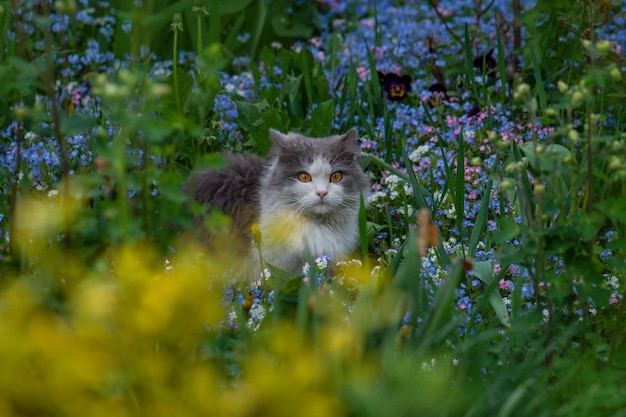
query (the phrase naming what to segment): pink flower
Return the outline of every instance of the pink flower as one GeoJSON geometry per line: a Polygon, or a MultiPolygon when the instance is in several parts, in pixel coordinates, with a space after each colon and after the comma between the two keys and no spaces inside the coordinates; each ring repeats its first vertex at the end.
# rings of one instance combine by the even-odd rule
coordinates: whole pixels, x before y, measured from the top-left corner
{"type": "Polygon", "coordinates": [[[501,265],[499,264],[494,264],[492,270],[494,275],[497,275],[501,270],[501,265]]]}
{"type": "Polygon", "coordinates": [[[360,21],[360,24],[364,26],[369,29],[374,29],[374,19],[372,18],[365,18],[360,21]]]}
{"type": "Polygon", "coordinates": [[[613,42],[613,46],[612,50],[615,54],[620,55],[621,55],[622,51],[622,48],[620,44],[614,43],[613,42]]]}
{"type": "Polygon", "coordinates": [[[508,280],[501,279],[498,284],[500,289],[501,289],[505,291],[510,291],[512,288],[512,282],[508,280]]]}
{"type": "Polygon", "coordinates": [[[309,43],[310,43],[316,47],[318,48],[322,46],[323,44],[322,40],[318,37],[314,37],[310,39],[309,38],[309,43]]]}
{"type": "Polygon", "coordinates": [[[335,19],[334,21],[333,19],[332,25],[333,29],[337,29],[340,27],[344,26],[346,23],[346,19],[335,19]]]}
{"type": "Polygon", "coordinates": [[[370,74],[370,69],[362,66],[356,68],[357,73],[361,79],[362,80],[363,80],[367,77],[366,76],[370,74]]]}
{"type": "Polygon", "coordinates": [[[617,304],[619,301],[619,299],[615,297],[610,297],[609,302],[612,305],[617,304]]]}
{"type": "Polygon", "coordinates": [[[81,102],[80,101],[81,97],[79,89],[75,89],[72,93],[72,97],[71,100],[72,104],[77,105],[81,102]]]}

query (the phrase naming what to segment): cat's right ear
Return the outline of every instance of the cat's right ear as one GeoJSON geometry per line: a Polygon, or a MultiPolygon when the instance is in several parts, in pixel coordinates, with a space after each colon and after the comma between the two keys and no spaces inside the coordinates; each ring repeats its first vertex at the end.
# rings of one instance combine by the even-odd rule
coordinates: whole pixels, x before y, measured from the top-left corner
{"type": "Polygon", "coordinates": [[[269,136],[272,142],[270,150],[270,155],[274,155],[278,154],[280,150],[284,150],[286,148],[286,144],[288,140],[286,135],[274,129],[269,129],[269,136]]]}

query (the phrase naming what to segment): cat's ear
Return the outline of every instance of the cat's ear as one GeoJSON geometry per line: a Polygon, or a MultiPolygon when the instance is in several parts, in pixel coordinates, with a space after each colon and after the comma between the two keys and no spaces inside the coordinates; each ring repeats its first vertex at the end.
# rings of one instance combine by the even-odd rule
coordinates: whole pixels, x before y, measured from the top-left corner
{"type": "Polygon", "coordinates": [[[343,134],[340,138],[340,143],[344,151],[350,152],[352,154],[356,157],[361,156],[361,150],[358,141],[359,136],[356,128],[351,128],[347,133],[343,134]]]}
{"type": "Polygon", "coordinates": [[[270,155],[275,155],[281,152],[279,150],[284,150],[285,146],[288,141],[288,139],[286,135],[274,129],[269,129],[269,136],[271,140],[272,144],[270,150],[270,155]]]}

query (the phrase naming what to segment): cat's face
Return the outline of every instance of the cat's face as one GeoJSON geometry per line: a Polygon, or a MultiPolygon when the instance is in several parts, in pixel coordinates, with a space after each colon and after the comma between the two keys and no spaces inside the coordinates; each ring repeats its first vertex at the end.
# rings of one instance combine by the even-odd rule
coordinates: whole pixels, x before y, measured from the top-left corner
{"type": "Polygon", "coordinates": [[[295,134],[285,135],[272,131],[274,142],[270,155],[273,159],[273,164],[261,190],[262,200],[266,202],[266,206],[273,206],[277,209],[289,208],[299,213],[311,215],[322,215],[343,209],[358,210],[360,195],[368,192],[369,186],[367,178],[355,160],[360,151],[356,142],[356,131],[352,130],[345,135],[314,139],[295,134]]]}
{"type": "Polygon", "coordinates": [[[343,183],[344,179],[344,173],[340,170],[335,170],[330,163],[322,158],[318,158],[309,164],[305,164],[297,175],[297,181],[292,181],[291,187],[294,199],[299,200],[298,204],[302,209],[315,214],[324,214],[341,205],[347,199],[346,190],[343,183]]]}

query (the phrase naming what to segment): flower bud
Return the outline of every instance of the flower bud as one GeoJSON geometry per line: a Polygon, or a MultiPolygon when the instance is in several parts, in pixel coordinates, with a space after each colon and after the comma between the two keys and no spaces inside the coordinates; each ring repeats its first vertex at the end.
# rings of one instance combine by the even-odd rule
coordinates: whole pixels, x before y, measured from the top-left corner
{"type": "Polygon", "coordinates": [[[18,120],[24,120],[29,117],[30,113],[28,107],[24,106],[19,106],[13,110],[13,112],[15,116],[18,120]]]}
{"type": "Polygon", "coordinates": [[[596,47],[599,52],[603,54],[604,54],[610,51],[611,47],[611,42],[607,40],[601,40],[596,43],[596,47]]]}
{"type": "Polygon", "coordinates": [[[170,30],[176,32],[183,32],[183,27],[182,18],[180,14],[179,13],[175,13],[172,19],[172,22],[170,26],[170,30]]]}
{"type": "Polygon", "coordinates": [[[526,83],[520,83],[522,84],[518,85],[513,94],[513,97],[515,100],[519,100],[525,96],[530,90],[530,86],[526,83]]]}
{"type": "Polygon", "coordinates": [[[620,158],[614,155],[613,155],[609,158],[609,162],[608,166],[611,171],[616,170],[622,167],[622,162],[620,158]]]}
{"type": "Polygon", "coordinates": [[[512,162],[507,165],[506,164],[505,168],[504,168],[506,172],[514,172],[518,167],[518,166],[516,162],[512,162]]]}
{"type": "Polygon", "coordinates": [[[562,93],[565,93],[568,89],[568,87],[566,83],[560,80],[557,82],[557,86],[558,90],[562,93]]]}
{"type": "Polygon", "coordinates": [[[510,190],[514,189],[515,185],[512,181],[508,179],[504,179],[504,180],[500,182],[500,186],[502,190],[510,190]]]}
{"type": "Polygon", "coordinates": [[[579,89],[572,94],[572,105],[576,105],[581,102],[584,98],[584,94],[579,89]]]}
{"type": "Polygon", "coordinates": [[[609,72],[610,76],[616,81],[621,81],[622,79],[621,71],[616,67],[613,67],[609,72]]]}

